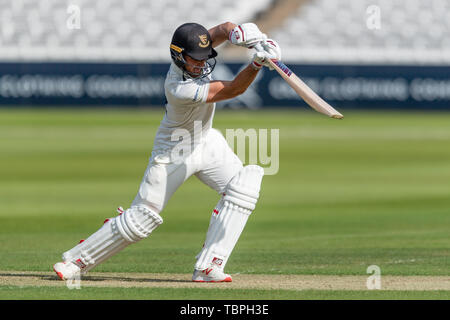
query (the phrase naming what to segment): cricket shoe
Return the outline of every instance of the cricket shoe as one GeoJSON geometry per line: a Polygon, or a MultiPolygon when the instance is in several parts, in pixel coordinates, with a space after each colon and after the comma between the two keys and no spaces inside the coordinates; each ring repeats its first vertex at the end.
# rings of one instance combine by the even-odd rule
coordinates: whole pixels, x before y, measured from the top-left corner
{"type": "Polygon", "coordinates": [[[232,278],[229,274],[225,274],[221,269],[215,266],[214,266],[201,270],[194,270],[193,276],[192,277],[192,281],[195,282],[232,282],[232,278]]]}
{"type": "Polygon", "coordinates": [[[61,280],[72,280],[80,276],[81,272],[80,273],[81,269],[77,265],[71,262],[57,262],[53,267],[53,269],[58,276],[61,280]]]}

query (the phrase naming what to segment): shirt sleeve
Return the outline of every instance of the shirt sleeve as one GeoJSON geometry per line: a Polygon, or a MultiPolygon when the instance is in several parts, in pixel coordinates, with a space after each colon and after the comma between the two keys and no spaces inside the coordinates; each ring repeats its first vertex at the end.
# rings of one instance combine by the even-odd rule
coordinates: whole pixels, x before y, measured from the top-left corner
{"type": "Polygon", "coordinates": [[[209,89],[209,80],[204,78],[198,80],[172,83],[167,87],[166,94],[168,102],[172,105],[190,106],[194,107],[205,103],[207,100],[209,89]]]}

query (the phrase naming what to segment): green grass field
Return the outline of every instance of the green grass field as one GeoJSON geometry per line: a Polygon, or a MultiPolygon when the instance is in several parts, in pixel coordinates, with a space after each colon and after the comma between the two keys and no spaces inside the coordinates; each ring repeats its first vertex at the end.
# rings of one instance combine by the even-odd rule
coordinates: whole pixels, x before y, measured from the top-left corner
{"type": "MultiPolygon", "coordinates": [[[[450,276],[450,113],[342,111],[347,117],[342,121],[330,119],[314,112],[277,110],[267,111],[227,111],[217,110],[214,125],[224,133],[226,128],[280,129],[280,168],[278,174],[264,177],[260,199],[227,265],[227,272],[232,274],[321,275],[349,275],[370,276],[365,272],[369,265],[379,265],[382,275],[403,276],[450,276]]],[[[61,254],[98,229],[106,218],[115,216],[116,206],[128,207],[135,196],[152,148],[154,135],[165,110],[161,108],[157,110],[21,110],[5,109],[0,111],[0,240],[0,271],[19,271],[48,272],[61,254]]],[[[163,212],[164,224],[148,238],[128,248],[95,269],[95,272],[190,273],[205,236],[211,212],[219,196],[192,176],[175,194],[163,212]]],[[[0,283],[0,299],[125,299],[209,299],[211,290],[218,291],[214,298],[232,299],[450,299],[450,291],[253,290],[165,288],[85,288],[78,290],[48,286],[12,286],[0,283]]]]}

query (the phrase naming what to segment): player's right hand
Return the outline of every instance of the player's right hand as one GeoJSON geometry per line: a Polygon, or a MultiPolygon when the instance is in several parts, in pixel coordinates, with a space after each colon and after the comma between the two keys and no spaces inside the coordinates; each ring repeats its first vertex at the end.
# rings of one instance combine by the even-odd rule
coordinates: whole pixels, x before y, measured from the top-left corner
{"type": "Polygon", "coordinates": [[[268,37],[260,31],[256,24],[252,23],[245,23],[237,26],[230,32],[229,37],[230,42],[235,45],[242,46],[247,48],[251,48],[257,43],[264,41],[268,37]]]}
{"type": "MultiPolygon", "coordinates": [[[[270,59],[282,60],[281,59],[281,49],[277,42],[275,40],[271,39],[266,39],[268,40],[264,40],[261,44],[265,52],[269,53],[270,59]]],[[[265,59],[265,63],[263,65],[267,67],[271,70],[273,70],[273,68],[265,59]]]]}
{"type": "Polygon", "coordinates": [[[255,68],[260,69],[264,66],[267,66],[268,68],[269,64],[268,59],[270,59],[273,57],[269,52],[265,51],[258,51],[254,54],[252,63],[255,68]]]}
{"type": "Polygon", "coordinates": [[[281,60],[281,49],[277,42],[275,40],[271,39],[267,39],[262,42],[261,43],[262,46],[265,52],[266,50],[270,55],[276,57],[273,59],[281,60]]]}

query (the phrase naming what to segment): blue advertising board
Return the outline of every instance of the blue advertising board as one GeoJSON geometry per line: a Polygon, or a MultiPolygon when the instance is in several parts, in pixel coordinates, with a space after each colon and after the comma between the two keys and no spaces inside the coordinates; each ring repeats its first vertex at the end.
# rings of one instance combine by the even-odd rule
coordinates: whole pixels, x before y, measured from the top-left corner
{"type": "MultiPolygon", "coordinates": [[[[165,63],[146,64],[120,63],[0,63],[0,105],[52,106],[160,106],[165,104],[164,89],[164,81],[169,65],[165,63]]],[[[293,65],[288,66],[318,94],[331,104],[339,108],[387,108],[424,109],[450,109],[450,66],[372,66],[350,65],[293,65]]],[[[280,106],[298,108],[304,108],[306,105],[281,77],[274,71],[263,69],[248,90],[237,98],[219,103],[217,107],[246,108],[256,108],[280,106]]],[[[218,63],[213,74],[214,79],[231,80],[246,65],[240,64],[222,64],[218,63]]]]}

